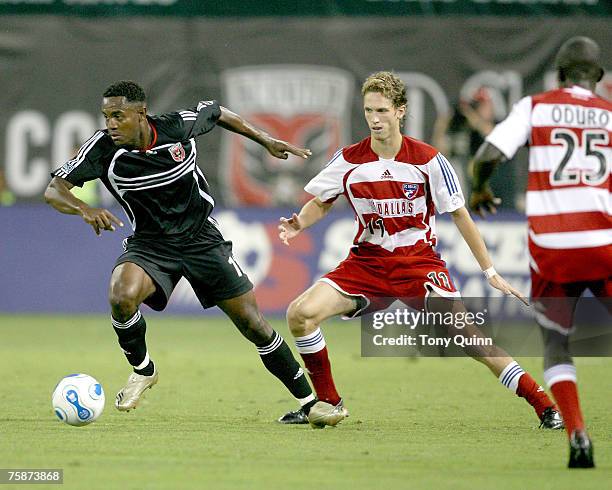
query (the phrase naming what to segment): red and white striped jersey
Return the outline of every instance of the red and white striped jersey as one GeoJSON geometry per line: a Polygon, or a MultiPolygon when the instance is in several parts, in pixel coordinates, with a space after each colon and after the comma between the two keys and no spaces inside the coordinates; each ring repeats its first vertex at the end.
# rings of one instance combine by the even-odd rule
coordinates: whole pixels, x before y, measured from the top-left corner
{"type": "Polygon", "coordinates": [[[606,278],[612,274],[611,160],[612,103],[581,87],[575,87],[553,90],[521,99],[513,108],[509,116],[490,133],[486,139],[511,159],[524,143],[529,143],[529,172],[526,202],[529,230],[529,246],[532,267],[545,279],[561,283],[585,281],[606,278]]]}
{"type": "Polygon", "coordinates": [[[448,161],[432,147],[420,141],[404,136],[401,149],[394,159],[381,159],[371,148],[369,137],[355,144],[338,151],[324,169],[305,186],[305,190],[325,202],[332,202],[341,194],[346,197],[356,215],[357,230],[353,242],[363,254],[379,256],[394,255],[412,256],[417,255],[431,255],[436,242],[434,212],[450,212],[464,206],[464,198],[455,173],[448,161]]]}

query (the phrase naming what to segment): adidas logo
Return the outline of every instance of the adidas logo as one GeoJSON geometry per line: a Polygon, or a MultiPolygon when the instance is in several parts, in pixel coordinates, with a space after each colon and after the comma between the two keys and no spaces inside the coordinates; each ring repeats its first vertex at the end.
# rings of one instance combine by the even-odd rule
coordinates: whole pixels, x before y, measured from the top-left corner
{"type": "Polygon", "coordinates": [[[380,178],[381,179],[393,179],[393,176],[387,168],[382,174],[380,178]]]}
{"type": "Polygon", "coordinates": [[[295,380],[296,380],[300,377],[304,375],[304,372],[302,368],[300,367],[297,372],[293,378],[295,380]]]}

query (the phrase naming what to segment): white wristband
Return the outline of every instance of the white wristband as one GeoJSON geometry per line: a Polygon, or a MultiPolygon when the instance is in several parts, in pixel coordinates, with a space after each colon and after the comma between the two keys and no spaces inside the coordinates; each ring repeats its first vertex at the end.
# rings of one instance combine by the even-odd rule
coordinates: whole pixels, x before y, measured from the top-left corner
{"type": "Polygon", "coordinates": [[[488,279],[490,279],[498,274],[493,266],[483,271],[484,276],[488,279]]]}

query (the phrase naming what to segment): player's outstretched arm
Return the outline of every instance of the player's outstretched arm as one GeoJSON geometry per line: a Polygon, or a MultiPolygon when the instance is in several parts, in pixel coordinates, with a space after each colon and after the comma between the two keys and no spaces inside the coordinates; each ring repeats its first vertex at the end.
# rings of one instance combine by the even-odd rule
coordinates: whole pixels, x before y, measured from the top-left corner
{"type": "Polygon", "coordinates": [[[289,241],[299,234],[302,230],[311,226],[322,219],[329,211],[334,203],[323,203],[320,199],[315,197],[305,204],[298,214],[294,213],[291,218],[281,217],[279,227],[279,238],[285,245],[289,245],[289,241]]]}
{"type": "Polygon", "coordinates": [[[310,149],[300,148],[289,143],[272,137],[264,131],[256,127],[237,114],[234,113],[226,108],[221,106],[221,115],[217,124],[225,129],[229,130],[247,137],[265,147],[269,153],[275,157],[282,159],[287,159],[290,153],[299,157],[306,159],[311,155],[310,149]]]}
{"type": "Polygon", "coordinates": [[[488,280],[490,285],[508,295],[513,295],[520,299],[525,305],[529,304],[526,298],[499,275],[495,270],[491,259],[483,239],[479,231],[466,208],[462,207],[451,213],[454,222],[488,280]]]}
{"type": "Polygon", "coordinates": [[[473,184],[469,202],[470,208],[484,218],[487,213],[495,214],[497,206],[501,205],[501,199],[495,197],[488,183],[494,171],[498,164],[506,160],[505,155],[495,146],[485,141],[479,148],[470,165],[473,170],[473,184]]]}
{"type": "Polygon", "coordinates": [[[80,215],[84,221],[92,227],[97,235],[100,235],[102,230],[115,231],[113,223],[122,227],[123,223],[108,210],[101,208],[93,208],[87,205],[86,203],[74,196],[70,190],[73,186],[70,182],[59,177],[54,177],[49,184],[44,194],[45,201],[60,212],[66,214],[80,215]]]}

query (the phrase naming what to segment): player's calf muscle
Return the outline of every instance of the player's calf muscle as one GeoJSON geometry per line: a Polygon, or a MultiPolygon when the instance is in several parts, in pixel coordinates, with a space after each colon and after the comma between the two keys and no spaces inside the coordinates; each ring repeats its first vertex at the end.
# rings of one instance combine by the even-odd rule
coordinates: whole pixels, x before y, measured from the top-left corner
{"type": "Polygon", "coordinates": [[[258,311],[258,315],[253,315],[240,321],[240,325],[236,324],[241,333],[250,341],[257,345],[268,342],[273,332],[272,328],[262,315],[258,311]]]}
{"type": "Polygon", "coordinates": [[[226,300],[218,302],[218,306],[226,313],[243,336],[257,345],[267,342],[272,335],[273,329],[265,319],[259,310],[251,292],[237,299],[226,300]]]}

